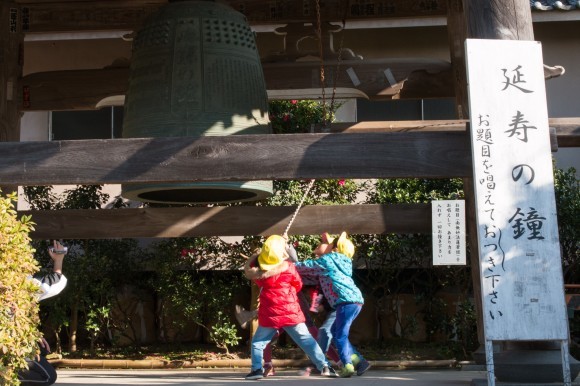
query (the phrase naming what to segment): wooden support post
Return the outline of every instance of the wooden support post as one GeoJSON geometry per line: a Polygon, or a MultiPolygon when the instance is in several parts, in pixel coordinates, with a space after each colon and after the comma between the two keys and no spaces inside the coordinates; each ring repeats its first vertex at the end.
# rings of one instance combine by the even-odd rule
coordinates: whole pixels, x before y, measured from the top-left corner
{"type": "Polygon", "coordinates": [[[464,49],[464,43],[467,36],[467,29],[464,8],[464,0],[448,0],[447,3],[448,12],[447,17],[448,37],[450,48],[450,53],[456,100],[456,109],[459,119],[468,119],[468,100],[466,76],[465,54],[464,49]]]}
{"type": "MultiPolygon", "coordinates": [[[[465,72],[461,68],[465,63],[464,44],[465,38],[480,39],[523,40],[533,42],[534,38],[531,11],[528,0],[514,0],[507,5],[503,0],[448,0],[449,8],[448,12],[453,62],[456,78],[456,96],[463,98],[456,103],[463,107],[462,112],[467,119],[467,84],[464,80],[465,72]],[[463,21],[460,19],[463,12],[463,21]]],[[[532,360],[530,356],[521,364],[529,364],[521,369],[521,373],[515,374],[509,371],[512,381],[519,380],[535,379],[533,373],[539,371],[538,363],[545,365],[562,365],[564,373],[564,384],[570,385],[570,374],[567,347],[564,341],[561,347],[562,364],[551,363],[547,350],[543,352],[539,345],[537,352],[529,355],[536,355],[532,360]]],[[[509,367],[509,354],[494,362],[493,344],[484,337],[488,369],[488,385],[494,385],[496,376],[499,381],[504,380],[497,370],[501,365],[505,368],[509,367]]],[[[506,354],[513,350],[515,356],[519,358],[518,349],[525,349],[525,342],[519,341],[504,342],[503,350],[507,350],[506,354]]],[[[472,260],[472,271],[479,270],[479,261],[476,250],[477,240],[471,246],[472,260]]],[[[466,197],[468,202],[474,200],[475,196],[473,181],[469,185],[465,184],[466,197]]],[[[476,230],[475,213],[476,208],[469,206],[468,213],[473,213],[474,217],[468,221],[468,232],[476,230]]],[[[474,239],[477,235],[471,235],[470,242],[474,239]]],[[[481,304],[481,296],[475,301],[481,304]]]]}
{"type": "MultiPolygon", "coordinates": [[[[23,55],[22,57],[24,36],[22,26],[23,16],[19,5],[14,2],[9,0],[0,2],[0,24],[3,28],[0,29],[0,47],[2,47],[0,54],[0,142],[20,141],[20,123],[19,100],[17,100],[17,88],[18,80],[22,75],[23,55]]],[[[16,190],[17,186],[1,185],[2,193],[8,193],[16,190]]]]}
{"type": "Polygon", "coordinates": [[[471,0],[466,2],[466,7],[467,33],[469,38],[484,39],[525,40],[534,41],[531,11],[529,1],[525,0],[517,0],[511,1],[508,5],[505,1],[499,0],[471,0]]]}
{"type": "Polygon", "coordinates": [[[0,30],[0,45],[2,49],[0,56],[0,85],[2,89],[0,92],[0,141],[19,141],[20,137],[19,131],[20,121],[20,115],[18,107],[17,92],[16,87],[18,79],[22,76],[22,66],[23,60],[22,55],[24,35],[22,31],[22,16],[20,12],[20,7],[12,1],[4,1],[0,3],[0,24],[5,27],[0,30]]]}
{"type": "MultiPolygon", "coordinates": [[[[448,11],[447,20],[451,59],[456,99],[456,111],[460,119],[468,119],[469,115],[468,106],[468,93],[466,75],[465,52],[464,44],[467,37],[467,22],[465,12],[464,0],[448,0],[447,5],[448,11]]],[[[466,205],[466,227],[469,249],[469,255],[475,307],[477,315],[477,330],[480,347],[474,355],[476,362],[481,364],[485,363],[484,346],[485,342],[484,335],[482,298],[481,293],[481,278],[479,268],[478,244],[474,185],[471,177],[465,177],[463,181],[466,205]]],[[[471,125],[467,124],[466,129],[469,134],[471,125]]],[[[471,136],[467,135],[467,142],[471,136]]]]}

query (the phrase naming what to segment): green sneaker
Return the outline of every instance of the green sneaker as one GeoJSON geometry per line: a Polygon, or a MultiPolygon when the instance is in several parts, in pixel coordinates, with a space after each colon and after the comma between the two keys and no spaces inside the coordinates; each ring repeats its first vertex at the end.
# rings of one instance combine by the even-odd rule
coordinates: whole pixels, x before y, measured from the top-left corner
{"type": "Polygon", "coordinates": [[[365,373],[371,366],[369,362],[367,360],[356,354],[352,354],[351,357],[352,362],[358,376],[359,376],[365,373]]]}
{"type": "Polygon", "coordinates": [[[348,363],[340,370],[339,375],[339,376],[343,378],[350,377],[356,372],[352,363],[348,363]]]}
{"type": "Polygon", "coordinates": [[[357,375],[359,376],[363,375],[366,371],[370,369],[371,365],[368,361],[363,358],[360,362],[356,369],[357,375]]]}

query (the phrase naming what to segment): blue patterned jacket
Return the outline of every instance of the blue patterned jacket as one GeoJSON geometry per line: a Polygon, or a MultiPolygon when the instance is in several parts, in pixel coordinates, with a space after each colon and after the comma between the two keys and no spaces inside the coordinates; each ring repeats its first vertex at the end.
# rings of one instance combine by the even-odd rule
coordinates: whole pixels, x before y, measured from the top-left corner
{"type": "Polygon", "coordinates": [[[322,289],[325,294],[330,291],[324,286],[332,286],[332,292],[336,295],[336,300],[334,303],[327,297],[332,307],[336,306],[343,303],[355,303],[364,304],[364,299],[361,292],[352,279],[352,259],[338,252],[333,252],[320,256],[318,259],[308,260],[296,263],[299,274],[314,275],[330,279],[331,280],[321,280],[322,289]]]}

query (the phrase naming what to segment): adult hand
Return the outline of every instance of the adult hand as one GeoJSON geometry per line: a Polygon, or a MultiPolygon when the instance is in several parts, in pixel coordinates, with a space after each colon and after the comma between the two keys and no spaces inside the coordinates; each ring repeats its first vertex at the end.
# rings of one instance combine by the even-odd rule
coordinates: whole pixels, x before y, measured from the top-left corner
{"type": "Polygon", "coordinates": [[[62,272],[62,268],[64,257],[67,252],[67,248],[58,241],[54,239],[53,243],[53,247],[49,247],[49,254],[53,262],[53,272],[61,274],[62,272]],[[57,253],[57,251],[60,252],[61,253],[57,253]],[[64,251],[64,253],[61,252],[64,251]]]}
{"type": "Polygon", "coordinates": [[[44,337],[42,337],[39,342],[39,345],[46,350],[46,352],[50,353],[51,352],[49,343],[48,343],[44,337]]]}
{"type": "Polygon", "coordinates": [[[66,255],[68,251],[67,247],[66,247],[57,240],[53,240],[53,245],[49,247],[49,254],[53,260],[60,255],[62,256],[66,255]]]}

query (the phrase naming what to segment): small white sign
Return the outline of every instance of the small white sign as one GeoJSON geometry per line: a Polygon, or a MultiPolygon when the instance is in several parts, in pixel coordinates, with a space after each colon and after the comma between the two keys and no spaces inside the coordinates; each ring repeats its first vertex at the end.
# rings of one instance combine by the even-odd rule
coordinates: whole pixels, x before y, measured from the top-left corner
{"type": "Polygon", "coordinates": [[[465,212],[465,202],[462,200],[438,200],[432,202],[432,222],[433,256],[433,265],[466,265],[466,255],[465,212]]]}

